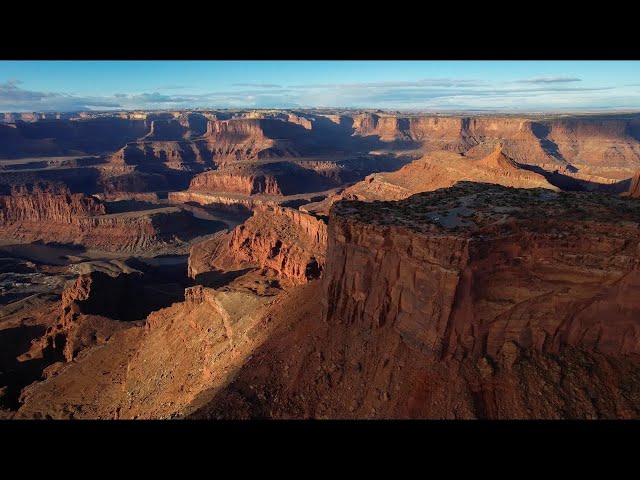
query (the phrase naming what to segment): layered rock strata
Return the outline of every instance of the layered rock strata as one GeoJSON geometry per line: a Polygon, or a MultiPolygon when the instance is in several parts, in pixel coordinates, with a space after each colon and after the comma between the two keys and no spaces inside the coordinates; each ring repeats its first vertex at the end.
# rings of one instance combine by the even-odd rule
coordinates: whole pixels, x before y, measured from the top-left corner
{"type": "Polygon", "coordinates": [[[131,251],[166,245],[193,229],[194,220],[191,214],[177,207],[168,207],[147,211],[137,211],[118,214],[105,214],[105,205],[91,197],[80,194],[71,194],[63,187],[48,187],[44,189],[38,183],[33,186],[18,186],[13,188],[10,195],[0,196],[0,236],[25,242],[42,241],[83,245],[106,250],[131,251]]]}
{"type": "Polygon", "coordinates": [[[640,286],[638,224],[640,209],[632,200],[600,195],[558,193],[540,189],[525,190],[461,182],[452,188],[416,195],[400,202],[339,202],[333,207],[329,230],[327,263],[324,274],[326,317],[330,322],[360,323],[397,330],[409,345],[439,357],[495,357],[505,351],[517,356],[521,352],[557,352],[567,345],[594,352],[616,355],[640,354],[640,302],[632,292],[640,286]]]}

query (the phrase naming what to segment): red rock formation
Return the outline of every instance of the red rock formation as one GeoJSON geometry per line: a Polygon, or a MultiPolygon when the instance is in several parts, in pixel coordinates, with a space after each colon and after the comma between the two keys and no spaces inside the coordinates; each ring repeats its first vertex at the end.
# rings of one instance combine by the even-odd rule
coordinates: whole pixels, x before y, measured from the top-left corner
{"type": "Polygon", "coordinates": [[[105,174],[99,182],[99,186],[105,195],[112,195],[120,193],[139,193],[168,190],[168,186],[166,177],[159,174],[149,174],[141,172],[132,172],[119,175],[105,174]]]}
{"type": "Polygon", "coordinates": [[[92,198],[81,194],[71,194],[62,187],[44,187],[36,184],[32,187],[25,185],[13,187],[10,196],[0,196],[0,225],[6,225],[17,222],[41,222],[45,221],[71,223],[77,218],[105,214],[104,206],[92,198]]]}
{"type": "Polygon", "coordinates": [[[14,418],[100,418],[105,419],[170,418],[182,412],[194,409],[198,403],[208,400],[228,380],[228,373],[242,365],[269,331],[270,325],[264,321],[260,309],[268,299],[247,292],[221,291],[196,286],[187,290],[186,300],[150,314],[142,326],[126,322],[110,321],[124,327],[114,332],[97,348],[86,349],[71,362],[57,365],[43,382],[35,383],[24,390],[21,397],[22,406],[14,418]]]}
{"type": "Polygon", "coordinates": [[[639,172],[635,174],[633,178],[631,179],[631,183],[627,194],[633,197],[637,197],[640,196],[640,170],[639,172]]]}
{"type": "MultiPolygon", "coordinates": [[[[625,119],[601,117],[602,118],[585,118],[561,119],[550,122],[548,126],[549,130],[548,139],[555,144],[560,155],[568,162],[576,166],[603,167],[607,170],[615,171],[616,167],[636,168],[637,160],[640,156],[640,149],[638,143],[640,136],[640,120],[636,118],[625,119]]],[[[620,176],[616,178],[624,178],[620,176]]]]}
{"type": "Polygon", "coordinates": [[[39,343],[45,359],[50,362],[63,361],[70,362],[83,350],[105,342],[116,331],[131,327],[130,321],[144,319],[150,311],[160,309],[176,301],[181,301],[183,297],[167,291],[164,284],[163,295],[159,296],[158,291],[154,289],[152,277],[130,269],[129,273],[107,273],[96,271],[80,276],[62,292],[59,318],[46,332],[39,343]]]}
{"type": "Polygon", "coordinates": [[[212,270],[227,271],[248,267],[255,267],[272,269],[282,278],[297,284],[303,283],[320,276],[325,263],[326,227],[322,221],[308,214],[288,208],[262,206],[256,209],[253,216],[243,224],[238,226],[229,234],[193,246],[190,253],[189,264],[189,275],[193,278],[212,270]]]}
{"type": "Polygon", "coordinates": [[[206,134],[202,137],[207,149],[216,161],[233,160],[245,160],[283,156],[298,156],[297,152],[284,138],[291,137],[292,133],[287,122],[273,119],[232,119],[234,120],[209,121],[206,134]]]}
{"type": "Polygon", "coordinates": [[[363,136],[377,136],[384,141],[416,142],[424,151],[447,150],[466,152],[467,156],[478,158],[485,157],[499,142],[508,157],[519,163],[537,165],[549,170],[572,164],[581,168],[604,167],[600,172],[616,179],[622,179],[629,168],[637,168],[640,155],[640,145],[639,141],[640,123],[637,118],[595,117],[580,117],[565,119],[545,119],[490,117],[398,117],[386,115],[365,114],[354,117],[355,134],[363,136]]]}
{"type": "Polygon", "coordinates": [[[417,195],[396,203],[369,204],[360,202],[343,202],[333,206],[324,279],[326,291],[326,318],[332,322],[363,323],[376,327],[392,325],[409,345],[440,357],[496,357],[507,349],[517,356],[520,351],[557,352],[565,345],[612,355],[640,354],[640,325],[635,320],[640,312],[640,301],[629,293],[640,284],[637,230],[638,208],[629,200],[581,194],[567,194],[464,183],[452,188],[417,195]]]}
{"type": "Polygon", "coordinates": [[[230,171],[213,171],[200,174],[194,177],[191,182],[189,187],[189,191],[220,192],[236,193],[248,195],[260,194],[271,195],[282,195],[281,191],[276,178],[270,175],[264,175],[256,172],[255,174],[230,171]]]}
{"type": "Polygon", "coordinates": [[[271,162],[263,164],[250,163],[246,164],[229,164],[218,170],[206,172],[198,175],[193,178],[189,187],[190,191],[237,193],[247,195],[261,194],[276,196],[322,191],[336,186],[338,182],[292,162],[271,162]]]}
{"type": "Polygon", "coordinates": [[[27,242],[39,240],[62,243],[78,244],[106,250],[131,251],[166,246],[193,228],[193,218],[191,214],[176,207],[161,208],[149,211],[138,211],[120,214],[105,214],[104,205],[93,198],[80,194],[58,193],[45,193],[39,185],[34,187],[15,187],[11,195],[0,197],[0,236],[27,242]]]}
{"type": "Polygon", "coordinates": [[[149,167],[156,167],[163,166],[167,168],[178,170],[188,170],[201,168],[202,164],[206,163],[201,151],[196,143],[185,141],[145,141],[128,144],[117,152],[112,156],[110,162],[115,165],[123,164],[130,165],[137,165],[149,167]]]}
{"type": "Polygon", "coordinates": [[[433,152],[393,173],[383,173],[370,175],[364,180],[344,190],[342,197],[364,200],[399,200],[416,193],[449,187],[460,181],[470,181],[494,183],[509,186],[525,188],[541,187],[557,190],[542,175],[523,169],[512,160],[506,157],[500,144],[492,153],[480,160],[472,160],[452,152],[433,152]]]}

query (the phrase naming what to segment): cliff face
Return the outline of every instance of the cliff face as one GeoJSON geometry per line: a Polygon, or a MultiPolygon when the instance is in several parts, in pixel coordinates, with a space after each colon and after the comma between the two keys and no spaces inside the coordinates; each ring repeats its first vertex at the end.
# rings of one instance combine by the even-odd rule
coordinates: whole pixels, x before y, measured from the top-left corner
{"type": "Polygon", "coordinates": [[[414,142],[426,151],[447,150],[466,153],[469,157],[480,158],[491,152],[498,143],[502,144],[505,155],[519,163],[537,165],[550,170],[569,164],[574,164],[584,170],[584,174],[620,179],[625,175],[624,169],[633,168],[640,162],[639,123],[638,118],[585,118],[538,120],[523,118],[477,117],[401,117],[366,114],[353,117],[355,135],[366,136],[377,136],[384,142],[414,142]]]}
{"type": "Polygon", "coordinates": [[[166,246],[193,229],[194,220],[191,214],[176,207],[161,208],[149,211],[130,212],[125,214],[105,214],[105,205],[92,198],[82,194],[54,193],[49,192],[69,192],[62,187],[47,187],[48,191],[44,191],[38,184],[34,186],[19,186],[14,188],[11,195],[0,197],[0,236],[28,242],[40,240],[51,242],[78,244],[106,250],[129,251],[166,246]]]}
{"type": "Polygon", "coordinates": [[[416,195],[398,203],[369,204],[346,202],[335,204],[329,230],[327,261],[324,278],[327,319],[331,322],[364,323],[374,327],[393,326],[408,345],[439,357],[496,357],[501,354],[517,355],[521,352],[556,352],[568,345],[594,352],[616,355],[640,354],[640,327],[635,320],[640,312],[640,303],[630,292],[639,285],[638,209],[632,202],[582,194],[559,194],[537,190],[515,190],[502,187],[462,183],[451,189],[416,195]]]}
{"type": "Polygon", "coordinates": [[[53,120],[41,119],[29,123],[19,122],[15,124],[0,125],[0,136],[3,140],[0,144],[0,158],[16,158],[32,156],[75,155],[82,154],[102,154],[115,151],[126,143],[133,141],[143,136],[148,132],[144,121],[124,119],[113,117],[74,120],[53,120]]]}
{"type": "Polygon", "coordinates": [[[288,208],[261,206],[254,211],[254,215],[243,224],[238,226],[229,234],[195,245],[191,251],[189,261],[189,275],[194,278],[201,274],[214,270],[225,271],[249,267],[267,268],[272,270],[283,279],[296,284],[304,283],[321,275],[325,262],[326,234],[326,225],[320,220],[308,214],[288,208]]]}
{"type": "Polygon", "coordinates": [[[235,160],[245,160],[283,156],[299,156],[297,152],[289,141],[298,134],[300,130],[306,131],[298,125],[275,119],[235,119],[231,120],[215,120],[208,123],[206,134],[202,137],[208,151],[216,161],[235,160]]]}
{"type": "Polygon", "coordinates": [[[117,152],[112,156],[110,162],[115,165],[138,165],[144,168],[151,169],[167,168],[177,170],[184,170],[199,169],[205,161],[200,150],[196,144],[192,142],[180,141],[145,141],[128,144],[117,152]]]}
{"type": "Polygon", "coordinates": [[[105,213],[104,205],[100,204],[94,199],[81,194],[70,194],[67,190],[59,188],[43,188],[37,184],[31,187],[25,185],[13,187],[10,196],[0,196],[0,225],[6,225],[17,222],[53,222],[72,223],[79,218],[88,217],[105,213]]]}
{"type": "Polygon", "coordinates": [[[98,184],[104,194],[111,195],[121,193],[139,193],[161,191],[168,189],[168,182],[165,176],[158,174],[138,172],[132,172],[119,175],[110,175],[112,174],[103,175],[98,184]]]}
{"type": "Polygon", "coordinates": [[[190,191],[237,193],[247,195],[259,194],[279,196],[321,191],[334,187],[339,183],[318,173],[312,169],[308,169],[291,162],[271,162],[262,164],[234,164],[226,165],[218,170],[206,172],[198,175],[193,178],[189,187],[190,191]]]}
{"type": "Polygon", "coordinates": [[[45,336],[39,341],[44,359],[50,362],[64,361],[69,362],[83,350],[97,344],[104,343],[109,336],[125,326],[104,317],[111,311],[118,308],[118,301],[123,292],[124,275],[116,280],[103,273],[95,272],[90,275],[83,275],[77,278],[75,282],[63,291],[60,308],[61,313],[57,321],[47,329],[45,336]]]}
{"type": "Polygon", "coordinates": [[[627,194],[633,197],[637,197],[640,196],[640,171],[634,175],[631,181],[631,183],[627,194]]]}
{"type": "Polygon", "coordinates": [[[616,119],[574,119],[553,121],[549,126],[550,130],[547,138],[556,145],[559,153],[569,162],[578,166],[614,168],[619,167],[634,168],[640,156],[640,120],[631,118],[622,120],[616,119]]]}
{"type": "Polygon", "coordinates": [[[183,293],[173,293],[168,284],[162,284],[162,296],[155,287],[152,276],[132,269],[129,273],[109,274],[97,271],[80,276],[63,291],[60,306],[60,315],[39,342],[45,360],[52,362],[62,361],[69,362],[76,358],[81,351],[103,343],[117,331],[129,328],[136,324],[130,322],[145,319],[150,311],[157,310],[184,299],[183,293]]]}

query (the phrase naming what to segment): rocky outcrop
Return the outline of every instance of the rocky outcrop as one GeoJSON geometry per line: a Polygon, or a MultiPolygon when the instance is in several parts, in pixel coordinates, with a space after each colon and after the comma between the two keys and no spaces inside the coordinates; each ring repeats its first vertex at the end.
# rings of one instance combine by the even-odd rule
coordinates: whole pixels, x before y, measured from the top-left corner
{"type": "Polygon", "coordinates": [[[517,356],[522,352],[558,352],[567,345],[588,351],[614,355],[634,355],[640,353],[640,326],[637,322],[640,304],[631,292],[640,285],[638,230],[638,207],[630,200],[586,194],[566,194],[537,189],[524,190],[461,182],[455,187],[413,196],[403,201],[383,203],[341,202],[333,206],[324,279],[327,319],[331,322],[358,323],[396,329],[408,345],[439,357],[496,357],[502,354],[517,356]]]}
{"type": "Polygon", "coordinates": [[[180,286],[169,283],[162,283],[163,279],[155,277],[153,273],[146,273],[132,269],[124,264],[127,273],[114,271],[94,271],[79,276],[63,291],[60,306],[60,315],[56,322],[48,328],[45,334],[38,342],[45,360],[50,363],[60,361],[70,362],[83,350],[106,342],[115,332],[132,326],[129,322],[143,320],[153,311],[158,310],[185,299],[180,286]]]}
{"type": "Polygon", "coordinates": [[[276,119],[234,119],[229,120],[209,121],[207,128],[207,132],[202,138],[210,155],[219,162],[227,160],[246,160],[287,156],[299,156],[291,141],[306,130],[301,126],[276,119]]]}
{"type": "Polygon", "coordinates": [[[193,191],[183,191],[179,192],[169,192],[168,197],[171,202],[176,203],[196,203],[204,206],[211,205],[226,210],[244,212],[255,208],[261,205],[278,205],[282,202],[277,198],[272,197],[254,196],[247,197],[243,195],[239,194],[212,193],[193,191]]]}
{"type": "Polygon", "coordinates": [[[61,361],[69,362],[83,350],[91,346],[104,342],[108,337],[122,326],[109,321],[109,319],[86,314],[90,312],[94,313],[98,310],[104,310],[103,314],[117,307],[118,303],[114,303],[118,293],[122,293],[122,289],[114,288],[118,282],[113,280],[105,273],[95,272],[90,275],[82,275],[71,285],[63,291],[61,305],[61,314],[57,321],[47,329],[45,336],[39,340],[40,347],[45,360],[50,363],[61,361]],[[99,338],[96,330],[103,330],[99,338]]]}
{"type": "Polygon", "coordinates": [[[193,246],[189,258],[189,274],[193,279],[212,270],[223,271],[239,270],[246,267],[265,268],[275,271],[278,276],[295,284],[301,284],[320,276],[325,264],[326,226],[322,221],[308,214],[289,208],[263,206],[257,208],[251,218],[228,234],[193,246]]]}
{"type": "Polygon", "coordinates": [[[640,170],[639,172],[635,174],[631,180],[631,183],[628,191],[627,194],[633,197],[637,197],[640,196],[640,170]]]}
{"type": "Polygon", "coordinates": [[[473,160],[453,152],[433,152],[405,166],[396,172],[369,175],[365,180],[345,189],[341,198],[365,200],[399,200],[416,193],[449,187],[460,181],[469,181],[493,183],[520,188],[534,188],[539,187],[557,190],[542,175],[526,170],[504,154],[502,145],[498,145],[494,151],[480,160],[473,160]]]}
{"type": "MultiPolygon", "coordinates": [[[[187,289],[186,300],[150,314],[143,323],[110,321],[122,327],[99,342],[99,348],[85,348],[72,362],[53,364],[45,380],[31,385],[23,391],[21,398],[22,405],[14,418],[94,418],[107,419],[170,418],[210,398],[228,380],[228,373],[242,365],[261,341],[270,327],[259,312],[268,299],[245,292],[219,291],[197,286],[187,289]]],[[[78,285],[79,297],[74,304],[86,302],[83,287],[78,285]]],[[[91,282],[88,298],[92,296],[91,282]]]]}
{"type": "Polygon", "coordinates": [[[192,179],[189,187],[189,191],[220,192],[236,193],[248,195],[260,194],[271,195],[283,195],[276,179],[270,175],[262,175],[258,173],[253,174],[230,171],[213,171],[198,175],[192,179]]]}
{"type": "Polygon", "coordinates": [[[631,117],[622,118],[613,116],[597,118],[572,118],[555,120],[545,125],[549,130],[547,137],[551,146],[556,145],[558,153],[569,163],[578,167],[603,167],[614,170],[618,168],[634,168],[640,158],[640,147],[638,143],[640,136],[640,119],[631,117]]]}

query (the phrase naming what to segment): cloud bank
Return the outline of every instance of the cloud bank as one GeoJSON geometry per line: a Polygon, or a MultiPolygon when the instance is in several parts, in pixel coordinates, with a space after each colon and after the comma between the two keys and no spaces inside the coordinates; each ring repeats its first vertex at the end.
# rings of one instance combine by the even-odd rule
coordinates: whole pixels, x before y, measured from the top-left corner
{"type": "Polygon", "coordinates": [[[0,83],[0,111],[9,112],[36,111],[124,110],[147,109],[232,108],[278,108],[337,107],[433,110],[437,111],[460,110],[514,111],[640,108],[640,91],[629,85],[618,87],[598,87],[582,85],[577,77],[556,76],[552,77],[539,77],[492,84],[474,79],[438,78],[402,81],[289,85],[250,83],[236,83],[225,90],[194,94],[175,92],[184,87],[172,85],[152,91],[131,93],[120,92],[107,96],[86,96],[55,92],[34,91],[24,88],[19,80],[13,79],[0,83]]]}
{"type": "Polygon", "coordinates": [[[536,77],[522,80],[518,80],[515,82],[520,83],[547,84],[559,83],[563,83],[578,82],[582,79],[575,77],[571,77],[555,76],[553,77],[536,77]]]}

